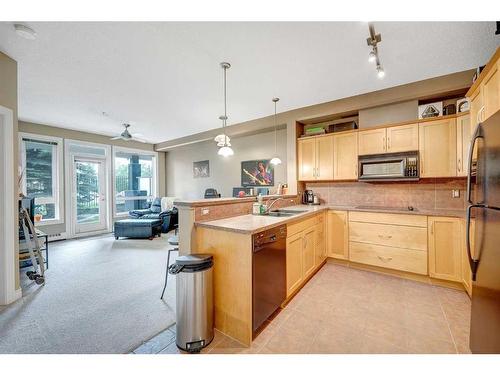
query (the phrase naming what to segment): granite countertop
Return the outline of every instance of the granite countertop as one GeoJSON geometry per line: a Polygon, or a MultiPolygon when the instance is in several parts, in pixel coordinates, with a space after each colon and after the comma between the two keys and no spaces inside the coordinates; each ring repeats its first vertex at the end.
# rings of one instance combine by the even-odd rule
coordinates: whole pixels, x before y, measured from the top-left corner
{"type": "Polygon", "coordinates": [[[305,211],[294,216],[283,217],[279,217],[263,215],[254,215],[250,214],[210,221],[202,222],[196,222],[194,226],[238,232],[246,234],[252,234],[280,225],[303,219],[316,213],[328,209],[326,205],[320,206],[297,205],[281,208],[283,209],[305,211]]]}
{"type": "Polygon", "coordinates": [[[331,209],[334,210],[349,211],[372,212],[382,213],[436,216],[456,217],[465,218],[465,210],[417,209],[413,211],[404,210],[397,208],[360,207],[356,206],[321,205],[317,206],[299,205],[295,206],[285,207],[283,209],[291,210],[306,211],[293,216],[285,217],[265,216],[248,214],[229,218],[203,222],[196,222],[195,226],[200,227],[231,231],[246,234],[253,234],[279,225],[286,224],[296,221],[301,220],[318,212],[331,209]]]}

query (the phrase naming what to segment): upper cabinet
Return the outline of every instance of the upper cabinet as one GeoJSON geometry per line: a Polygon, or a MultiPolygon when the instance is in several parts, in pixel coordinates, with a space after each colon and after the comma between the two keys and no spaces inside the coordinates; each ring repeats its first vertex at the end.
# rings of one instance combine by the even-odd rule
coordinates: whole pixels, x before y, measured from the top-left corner
{"type": "Polygon", "coordinates": [[[483,97],[484,113],[484,117],[483,121],[490,117],[500,109],[500,97],[499,93],[500,87],[500,73],[498,72],[500,63],[499,59],[492,67],[486,75],[483,81],[482,85],[483,97]]]}
{"type": "Polygon", "coordinates": [[[468,170],[468,157],[470,142],[471,137],[473,129],[471,125],[470,116],[469,114],[465,114],[457,117],[456,122],[457,120],[457,176],[467,176],[468,170]]]}
{"type": "Polygon", "coordinates": [[[316,143],[317,154],[316,161],[316,179],[321,180],[329,180],[333,179],[333,159],[334,155],[333,148],[333,136],[326,136],[317,138],[316,143]]]}
{"type": "Polygon", "coordinates": [[[358,132],[350,132],[345,134],[337,134],[333,136],[333,148],[334,152],[333,154],[334,166],[333,170],[334,174],[334,180],[352,180],[357,179],[358,175],[358,132]]]}
{"type": "Polygon", "coordinates": [[[303,139],[298,139],[298,156],[297,160],[298,164],[298,172],[299,180],[306,181],[316,180],[315,174],[316,170],[316,138],[307,138],[303,139]]]}
{"type": "Polygon", "coordinates": [[[480,87],[469,97],[470,105],[470,120],[473,128],[482,121],[481,117],[483,116],[483,97],[481,87],[480,87]]]}
{"type": "Polygon", "coordinates": [[[387,140],[387,152],[398,152],[413,151],[418,150],[419,138],[418,128],[418,124],[412,124],[390,127],[387,128],[386,136],[387,140]]]}
{"type": "Polygon", "coordinates": [[[386,152],[386,128],[379,128],[378,129],[368,130],[359,131],[358,136],[358,149],[359,155],[381,154],[386,152]]]}
{"type": "Polygon", "coordinates": [[[359,131],[359,155],[364,155],[388,153],[398,152],[413,151],[417,150],[419,141],[418,134],[418,123],[368,130],[359,131]]]}
{"type": "Polygon", "coordinates": [[[470,107],[471,123],[473,128],[480,122],[484,121],[500,110],[500,71],[500,48],[499,48],[483,70],[467,94],[470,102],[470,107]]]}
{"type": "Polygon", "coordinates": [[[431,177],[452,177],[457,175],[457,145],[456,118],[424,122],[419,124],[419,141],[420,163],[420,177],[424,178],[431,177]]]}
{"type": "Polygon", "coordinates": [[[310,138],[298,139],[298,170],[299,180],[303,181],[326,180],[333,180],[333,159],[334,155],[333,150],[333,136],[332,135],[310,138]]]}

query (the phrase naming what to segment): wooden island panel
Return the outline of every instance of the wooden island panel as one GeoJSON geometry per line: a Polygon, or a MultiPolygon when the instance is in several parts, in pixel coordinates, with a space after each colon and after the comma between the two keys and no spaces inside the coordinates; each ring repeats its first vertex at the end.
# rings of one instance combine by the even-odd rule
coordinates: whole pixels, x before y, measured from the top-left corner
{"type": "Polygon", "coordinates": [[[214,258],[213,276],[214,290],[215,328],[244,344],[250,346],[252,339],[252,235],[200,227],[196,229],[197,244],[193,253],[205,253],[212,254],[214,258]]]}

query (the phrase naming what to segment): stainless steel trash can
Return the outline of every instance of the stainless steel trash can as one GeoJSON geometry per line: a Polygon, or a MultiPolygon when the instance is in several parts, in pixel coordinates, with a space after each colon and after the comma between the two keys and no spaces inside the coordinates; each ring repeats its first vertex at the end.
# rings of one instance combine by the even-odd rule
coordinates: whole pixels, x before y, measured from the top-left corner
{"type": "Polygon", "coordinates": [[[169,273],[176,276],[176,318],[177,322],[176,327],[177,334],[176,339],[176,344],[179,349],[190,352],[198,352],[213,341],[214,333],[213,277],[212,278],[213,256],[208,254],[194,254],[178,257],[175,263],[169,267],[169,273]]]}

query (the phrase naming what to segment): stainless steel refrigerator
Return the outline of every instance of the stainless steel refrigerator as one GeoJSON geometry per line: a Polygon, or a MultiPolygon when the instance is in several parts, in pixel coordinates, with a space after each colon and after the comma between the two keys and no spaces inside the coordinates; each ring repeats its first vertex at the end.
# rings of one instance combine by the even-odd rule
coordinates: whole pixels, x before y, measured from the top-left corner
{"type": "Polygon", "coordinates": [[[477,126],[469,150],[469,173],[467,187],[467,198],[469,203],[466,214],[467,222],[466,241],[468,255],[473,277],[470,337],[470,348],[473,353],[500,353],[500,111],[477,126]],[[470,223],[471,217],[475,219],[476,225],[474,240],[474,250],[471,254],[470,237],[470,223]],[[475,179],[473,175],[472,158],[474,146],[477,150],[477,165],[475,169],[475,179]]]}

